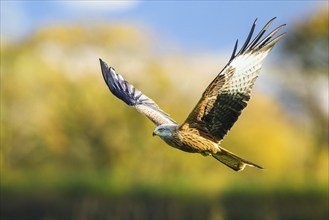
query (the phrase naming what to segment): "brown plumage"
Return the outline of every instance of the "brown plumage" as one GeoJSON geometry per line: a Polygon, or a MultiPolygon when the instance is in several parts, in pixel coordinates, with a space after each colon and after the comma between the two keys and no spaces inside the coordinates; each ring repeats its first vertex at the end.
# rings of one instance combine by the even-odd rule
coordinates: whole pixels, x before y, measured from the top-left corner
{"type": "Polygon", "coordinates": [[[159,108],[155,102],[146,96],[129,83],[111,67],[109,68],[106,63],[100,60],[103,77],[109,88],[112,93],[129,105],[135,107],[138,111],[146,116],[157,126],[153,134],[158,136],[171,146],[186,152],[195,153],[200,153],[205,156],[210,155],[234,170],[239,171],[244,169],[246,165],[262,168],[260,166],[241,158],[221,147],[220,142],[231,128],[249,101],[252,87],[259,74],[263,61],[273,47],[281,38],[284,34],[279,35],[273,39],[272,38],[284,25],[279,26],[265,37],[261,39],[268,28],[275,18],[273,18],[264,27],[254,39],[250,42],[257,21],[255,21],[247,38],[240,51],[236,53],[237,46],[236,42],[232,55],[228,63],[206,89],[199,101],[187,118],[181,125],[177,124],[169,115],[159,108]]]}

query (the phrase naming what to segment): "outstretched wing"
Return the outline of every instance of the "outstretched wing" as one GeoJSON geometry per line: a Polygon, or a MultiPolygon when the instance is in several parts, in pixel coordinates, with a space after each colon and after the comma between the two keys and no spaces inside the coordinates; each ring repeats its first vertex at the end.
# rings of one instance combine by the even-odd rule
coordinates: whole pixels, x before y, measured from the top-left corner
{"type": "Polygon", "coordinates": [[[236,121],[249,100],[251,91],[255,81],[259,74],[263,62],[268,53],[284,34],[279,35],[272,40],[272,38],[284,25],[278,27],[261,40],[261,38],[275,18],[269,21],[255,38],[250,42],[252,35],[254,31],[257,19],[254,22],[247,39],[238,53],[236,51],[238,42],[236,42],[232,55],[228,63],[215,79],[211,83],[206,89],[198,103],[188,117],[185,122],[181,125],[180,129],[198,133],[218,143],[227,133],[236,121]]]}
{"type": "Polygon", "coordinates": [[[114,95],[123,101],[130,106],[134,107],[139,112],[143,114],[152,121],[155,125],[168,124],[178,124],[174,120],[169,117],[169,115],[159,108],[157,104],[151,99],[138,90],[132,85],[129,82],[125,81],[121,75],[115,72],[115,71],[111,66],[110,69],[105,62],[100,59],[100,63],[104,79],[110,90],[114,95]]]}

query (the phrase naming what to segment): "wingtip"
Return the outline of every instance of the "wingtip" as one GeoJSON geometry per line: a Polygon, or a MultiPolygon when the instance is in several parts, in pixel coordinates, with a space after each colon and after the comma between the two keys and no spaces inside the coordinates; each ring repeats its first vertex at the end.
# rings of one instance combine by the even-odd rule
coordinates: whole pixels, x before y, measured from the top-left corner
{"type": "Polygon", "coordinates": [[[115,73],[115,69],[113,67],[109,66],[108,65],[107,63],[100,58],[99,59],[101,66],[102,67],[104,67],[110,71],[114,71],[115,73]]]}
{"type": "Polygon", "coordinates": [[[105,63],[107,62],[105,62],[100,58],[99,57],[100,64],[102,68],[105,67],[103,68],[108,68],[108,65],[105,63]]]}
{"type": "Polygon", "coordinates": [[[258,20],[258,18],[255,19],[253,24],[256,25],[256,24],[258,20]]]}
{"type": "Polygon", "coordinates": [[[277,17],[275,17],[277,16],[273,17],[270,21],[274,21],[277,17]]]}
{"type": "Polygon", "coordinates": [[[107,64],[100,58],[99,57],[99,62],[102,64],[107,64]]]}

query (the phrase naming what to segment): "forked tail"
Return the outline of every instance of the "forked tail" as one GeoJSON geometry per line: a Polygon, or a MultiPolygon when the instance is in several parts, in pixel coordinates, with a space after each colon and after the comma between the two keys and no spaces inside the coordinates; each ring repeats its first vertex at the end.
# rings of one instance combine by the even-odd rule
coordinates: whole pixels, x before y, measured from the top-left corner
{"type": "Polygon", "coordinates": [[[236,171],[242,171],[247,165],[249,166],[256,167],[260,169],[265,169],[260,166],[244,159],[222,148],[219,148],[222,150],[214,154],[212,154],[213,157],[227,166],[231,168],[236,171]]]}

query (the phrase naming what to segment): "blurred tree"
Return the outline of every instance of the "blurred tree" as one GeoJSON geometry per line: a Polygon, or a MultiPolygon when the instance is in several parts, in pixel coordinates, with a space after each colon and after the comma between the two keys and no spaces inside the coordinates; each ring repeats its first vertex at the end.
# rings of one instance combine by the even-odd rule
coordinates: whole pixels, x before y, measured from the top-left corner
{"type": "Polygon", "coordinates": [[[328,30],[328,9],[324,8],[317,13],[312,14],[312,16],[307,19],[301,21],[295,25],[292,29],[292,33],[288,33],[288,38],[286,39],[285,44],[284,50],[291,56],[295,57],[298,63],[303,69],[302,74],[310,75],[319,74],[327,74],[328,69],[329,65],[328,60],[328,41],[329,37],[328,30]]]}
{"type": "Polygon", "coordinates": [[[289,76],[284,76],[287,78],[292,77],[286,82],[291,86],[286,86],[300,101],[305,108],[306,112],[310,119],[310,126],[311,134],[314,134],[315,142],[315,152],[310,158],[310,162],[316,165],[317,161],[317,156],[322,148],[328,148],[328,75],[329,62],[328,57],[329,52],[328,45],[329,38],[328,29],[328,8],[324,8],[313,14],[308,18],[301,20],[293,27],[291,33],[288,33],[287,38],[283,47],[285,54],[289,56],[289,60],[294,59],[294,68],[297,69],[299,74],[289,74],[289,76]]]}
{"type": "MultiPolygon", "coordinates": [[[[170,69],[164,56],[159,57],[152,52],[149,38],[135,28],[127,26],[97,27],[92,28],[66,26],[41,29],[21,43],[1,46],[1,61],[2,75],[1,120],[2,130],[1,143],[3,147],[1,153],[2,164],[1,169],[6,171],[6,180],[11,179],[10,183],[24,184],[24,181],[15,181],[15,174],[27,179],[49,181],[56,178],[61,179],[49,184],[69,184],[72,179],[79,179],[75,182],[86,182],[96,188],[101,187],[109,191],[117,191],[121,186],[134,189],[136,185],[146,185],[149,190],[158,187],[162,191],[171,190],[177,193],[197,189],[210,195],[229,187],[241,177],[212,159],[185,153],[170,148],[158,139],[150,137],[154,128],[153,124],[110,94],[102,78],[98,61],[99,56],[109,62],[132,83],[146,94],[152,94],[152,98],[179,122],[183,120],[198,100],[207,82],[202,87],[196,84],[204,80],[190,81],[187,76],[195,75],[202,79],[207,73],[199,62],[190,61],[179,54],[170,55],[170,69]],[[176,77],[185,71],[187,90],[181,90],[176,77]],[[107,186],[110,181],[115,181],[116,187],[107,186]],[[69,181],[62,176],[68,175],[69,181]],[[81,181],[80,176],[86,178],[81,181]]],[[[272,170],[271,177],[251,171],[243,174],[249,177],[247,182],[264,183],[280,183],[285,178],[301,183],[303,179],[302,173],[306,147],[309,142],[309,136],[298,137],[298,129],[286,119],[275,101],[255,94],[249,106],[223,143],[224,146],[259,163],[272,170]],[[271,155],[264,158],[265,153],[271,155]],[[295,159],[291,160],[292,154],[295,159]]]]}

